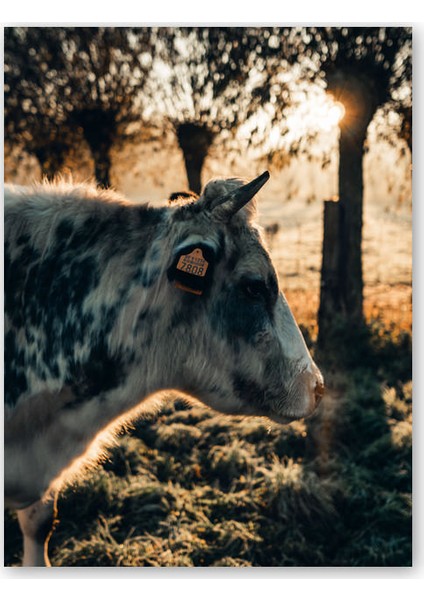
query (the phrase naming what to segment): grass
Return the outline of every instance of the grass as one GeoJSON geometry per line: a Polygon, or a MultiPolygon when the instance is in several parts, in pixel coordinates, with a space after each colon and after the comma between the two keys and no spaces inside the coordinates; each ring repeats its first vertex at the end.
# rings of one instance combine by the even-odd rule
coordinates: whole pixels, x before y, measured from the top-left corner
{"type": "MultiPolygon", "coordinates": [[[[264,420],[224,417],[201,407],[191,408],[179,399],[169,403],[157,417],[139,421],[132,432],[121,437],[119,445],[111,451],[109,459],[83,483],[62,493],[59,502],[60,523],[51,540],[50,554],[54,566],[411,566],[411,474],[412,418],[411,348],[409,334],[396,334],[373,323],[361,339],[361,346],[344,361],[343,353],[323,359],[330,391],[316,415],[307,421],[298,421],[286,426],[271,425],[264,420]]],[[[7,511],[5,530],[5,565],[18,564],[21,558],[21,541],[15,516],[7,511]]]]}

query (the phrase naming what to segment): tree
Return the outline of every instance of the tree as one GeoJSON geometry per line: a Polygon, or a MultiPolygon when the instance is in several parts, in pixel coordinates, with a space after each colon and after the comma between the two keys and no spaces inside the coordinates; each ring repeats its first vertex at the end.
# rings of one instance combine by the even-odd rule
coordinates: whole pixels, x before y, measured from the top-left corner
{"type": "Polygon", "coordinates": [[[183,27],[179,28],[160,28],[157,42],[157,59],[151,74],[151,97],[155,98],[155,105],[160,115],[165,117],[173,129],[183,154],[189,187],[193,192],[200,193],[202,168],[214,140],[220,135],[220,141],[228,151],[230,141],[240,125],[250,118],[267,101],[269,90],[263,84],[265,63],[261,57],[261,30],[250,28],[183,27]]]}
{"type": "Polygon", "coordinates": [[[112,147],[129,141],[141,125],[142,115],[142,93],[151,65],[154,46],[151,42],[151,28],[91,27],[66,28],[65,51],[68,63],[69,84],[72,90],[72,107],[69,111],[70,122],[77,127],[81,127],[83,135],[89,146],[94,160],[96,180],[105,187],[110,186],[111,151],[112,147]]]}
{"type": "MultiPolygon", "coordinates": [[[[96,180],[103,186],[110,186],[111,148],[133,138],[141,123],[142,107],[142,90],[151,65],[154,46],[151,42],[152,28],[64,27],[44,28],[11,28],[7,35],[6,72],[6,107],[7,134],[14,143],[23,140],[27,149],[39,156],[43,164],[55,162],[53,156],[60,157],[77,134],[82,135],[88,144],[94,160],[96,180]]],[[[56,160],[55,171],[60,167],[60,161],[56,160]]]]}
{"type": "MultiPolygon", "coordinates": [[[[340,124],[339,151],[339,202],[326,210],[328,234],[337,246],[331,249],[324,239],[324,259],[329,260],[328,271],[330,278],[322,283],[319,320],[321,341],[326,338],[335,316],[341,315],[354,327],[363,324],[363,281],[362,264],[363,158],[368,127],[379,107],[398,111],[401,117],[399,133],[411,147],[411,86],[411,59],[412,49],[411,30],[403,27],[349,27],[299,28],[272,28],[268,45],[264,46],[263,55],[269,65],[265,71],[268,75],[267,84],[272,90],[287,70],[278,68],[278,56],[297,70],[295,87],[308,94],[308,86],[317,85],[325,88],[345,108],[345,115],[340,124]]],[[[279,98],[284,111],[288,100],[278,92],[273,101],[274,115],[271,123],[276,126],[281,119],[284,129],[286,126],[279,107],[279,98]]],[[[295,94],[289,99],[293,101],[295,94]]]]}
{"type": "Polygon", "coordinates": [[[354,327],[363,324],[362,222],[363,204],[363,156],[368,127],[379,107],[389,104],[392,108],[401,105],[399,91],[406,88],[405,99],[410,98],[411,78],[411,33],[409,29],[396,27],[392,28],[328,28],[320,30],[313,29],[309,35],[317,37],[325,58],[321,63],[327,83],[327,90],[345,107],[345,115],[340,125],[339,152],[338,252],[339,258],[337,286],[333,294],[335,305],[327,302],[324,284],[320,312],[320,339],[326,336],[335,312],[344,315],[354,327]]]}
{"type": "Polygon", "coordinates": [[[58,72],[64,67],[61,58],[61,40],[54,28],[45,28],[42,36],[38,28],[25,28],[5,28],[5,54],[4,59],[5,81],[4,88],[5,140],[8,144],[18,146],[27,152],[36,156],[40,165],[42,174],[50,178],[60,171],[74,136],[73,131],[69,128],[64,107],[58,100],[64,93],[65,88],[63,79],[58,77],[58,72]]]}

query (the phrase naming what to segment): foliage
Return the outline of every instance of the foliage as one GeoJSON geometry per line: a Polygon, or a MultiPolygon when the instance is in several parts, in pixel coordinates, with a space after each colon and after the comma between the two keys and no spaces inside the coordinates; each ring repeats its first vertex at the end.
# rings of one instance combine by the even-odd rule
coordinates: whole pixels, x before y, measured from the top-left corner
{"type": "Polygon", "coordinates": [[[412,149],[412,30],[407,27],[353,27],[331,28],[310,28],[311,35],[321,47],[322,62],[321,67],[326,74],[329,90],[337,97],[343,96],[343,78],[354,74],[361,79],[372,92],[374,109],[372,115],[373,116],[378,107],[383,108],[386,123],[392,111],[399,115],[399,124],[398,128],[388,127],[380,128],[380,137],[384,137],[393,142],[394,137],[402,138],[412,149]],[[339,74],[342,73],[341,81],[339,74]]]}
{"type": "MultiPolygon", "coordinates": [[[[324,86],[332,88],[332,75],[337,71],[359,74],[374,89],[377,105],[399,111],[400,120],[397,132],[411,144],[411,31],[404,27],[155,27],[15,27],[5,29],[5,132],[8,143],[17,144],[37,156],[44,171],[50,175],[59,169],[70,146],[78,145],[82,136],[88,144],[95,160],[97,180],[108,185],[111,147],[129,142],[145,126],[152,122],[165,129],[170,125],[177,137],[184,155],[190,186],[199,191],[202,166],[216,137],[227,153],[245,151],[250,146],[257,147],[275,163],[287,161],[287,157],[302,151],[310,153],[312,139],[318,133],[308,126],[295,131],[291,120],[295,111],[311,102],[316,106],[324,102],[324,86]]],[[[307,118],[299,112],[300,121],[307,124],[307,118]]]]}
{"type": "Polygon", "coordinates": [[[156,100],[149,111],[152,115],[168,124],[174,132],[184,156],[189,185],[195,192],[200,193],[202,167],[213,143],[218,137],[221,148],[225,149],[228,159],[233,151],[240,152],[240,139],[236,139],[236,133],[241,126],[258,112],[269,99],[269,88],[264,85],[266,65],[261,56],[263,32],[259,29],[236,27],[174,27],[158,29],[155,59],[148,83],[150,96],[156,100]]]}
{"type": "Polygon", "coordinates": [[[74,140],[73,133],[67,123],[67,114],[64,106],[59,100],[60,96],[69,98],[70,91],[66,86],[66,81],[58,75],[63,65],[61,55],[60,40],[57,28],[45,28],[41,37],[37,28],[5,28],[4,64],[5,74],[4,90],[5,94],[4,108],[5,112],[5,138],[10,145],[20,147],[26,151],[36,155],[44,171],[48,174],[60,169],[66,153],[74,140]]]}
{"type": "Polygon", "coordinates": [[[261,49],[260,44],[261,32],[250,28],[234,27],[181,27],[177,28],[161,28],[158,33],[156,64],[157,72],[153,74],[150,85],[154,86],[159,112],[163,107],[163,113],[176,129],[183,123],[193,123],[206,128],[214,135],[233,130],[254,114],[269,95],[269,91],[262,84],[265,65],[260,58],[261,49]]]}
{"type": "MultiPolygon", "coordinates": [[[[305,130],[300,125],[297,138],[292,139],[293,134],[289,119],[293,111],[299,111],[306,123],[306,115],[302,115],[302,107],[310,103],[316,107],[323,102],[324,90],[330,92],[334,99],[346,104],[346,114],[340,127],[351,127],[358,115],[356,105],[358,98],[351,104],[347,92],[349,80],[353,78],[367,90],[370,113],[367,118],[372,118],[378,107],[384,108],[384,127],[379,128],[380,137],[385,137],[392,141],[399,138],[404,139],[411,149],[412,135],[412,36],[410,27],[274,27],[262,29],[262,48],[261,57],[264,62],[264,87],[269,90],[269,101],[264,110],[268,117],[267,125],[259,134],[258,144],[268,135],[277,138],[276,132],[281,132],[280,140],[269,150],[270,156],[274,161],[280,147],[282,152],[311,154],[311,143],[319,132],[316,125],[305,130]],[[394,129],[392,125],[394,111],[399,115],[399,125],[394,129]]],[[[254,139],[259,132],[253,131],[254,139]]]]}
{"type": "Polygon", "coordinates": [[[20,145],[23,149],[36,154],[44,171],[49,175],[60,169],[64,156],[71,146],[80,144],[82,137],[87,141],[95,161],[97,178],[100,183],[108,184],[111,147],[128,141],[140,127],[141,94],[152,60],[151,29],[91,27],[18,27],[5,29],[5,134],[9,143],[20,145]],[[53,160],[59,152],[61,160],[53,160]],[[45,158],[39,154],[44,149],[45,158]]]}

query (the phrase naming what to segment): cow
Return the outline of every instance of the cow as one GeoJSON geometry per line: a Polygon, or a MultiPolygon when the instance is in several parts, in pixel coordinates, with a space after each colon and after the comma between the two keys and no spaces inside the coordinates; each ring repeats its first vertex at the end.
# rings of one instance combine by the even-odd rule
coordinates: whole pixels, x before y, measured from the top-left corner
{"type": "Polygon", "coordinates": [[[323,394],[323,377],[313,361],[284,296],[255,219],[255,196],[270,177],[267,171],[249,183],[236,178],[212,180],[199,196],[172,206],[155,207],[132,203],[110,190],[63,182],[37,184],[30,188],[5,188],[5,505],[16,510],[24,542],[23,565],[49,565],[47,546],[55,515],[57,492],[97,459],[117,428],[141,412],[153,409],[163,392],[175,391],[181,396],[196,399],[224,414],[262,416],[283,424],[312,414],[323,394]]]}

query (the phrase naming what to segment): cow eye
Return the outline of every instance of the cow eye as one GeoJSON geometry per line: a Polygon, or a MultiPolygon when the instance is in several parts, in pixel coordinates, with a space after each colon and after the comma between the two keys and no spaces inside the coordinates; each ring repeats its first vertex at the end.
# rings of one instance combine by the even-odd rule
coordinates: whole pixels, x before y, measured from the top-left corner
{"type": "Polygon", "coordinates": [[[266,300],[268,296],[267,288],[264,282],[259,280],[248,280],[241,283],[241,288],[243,292],[246,297],[252,300],[266,300]]]}

